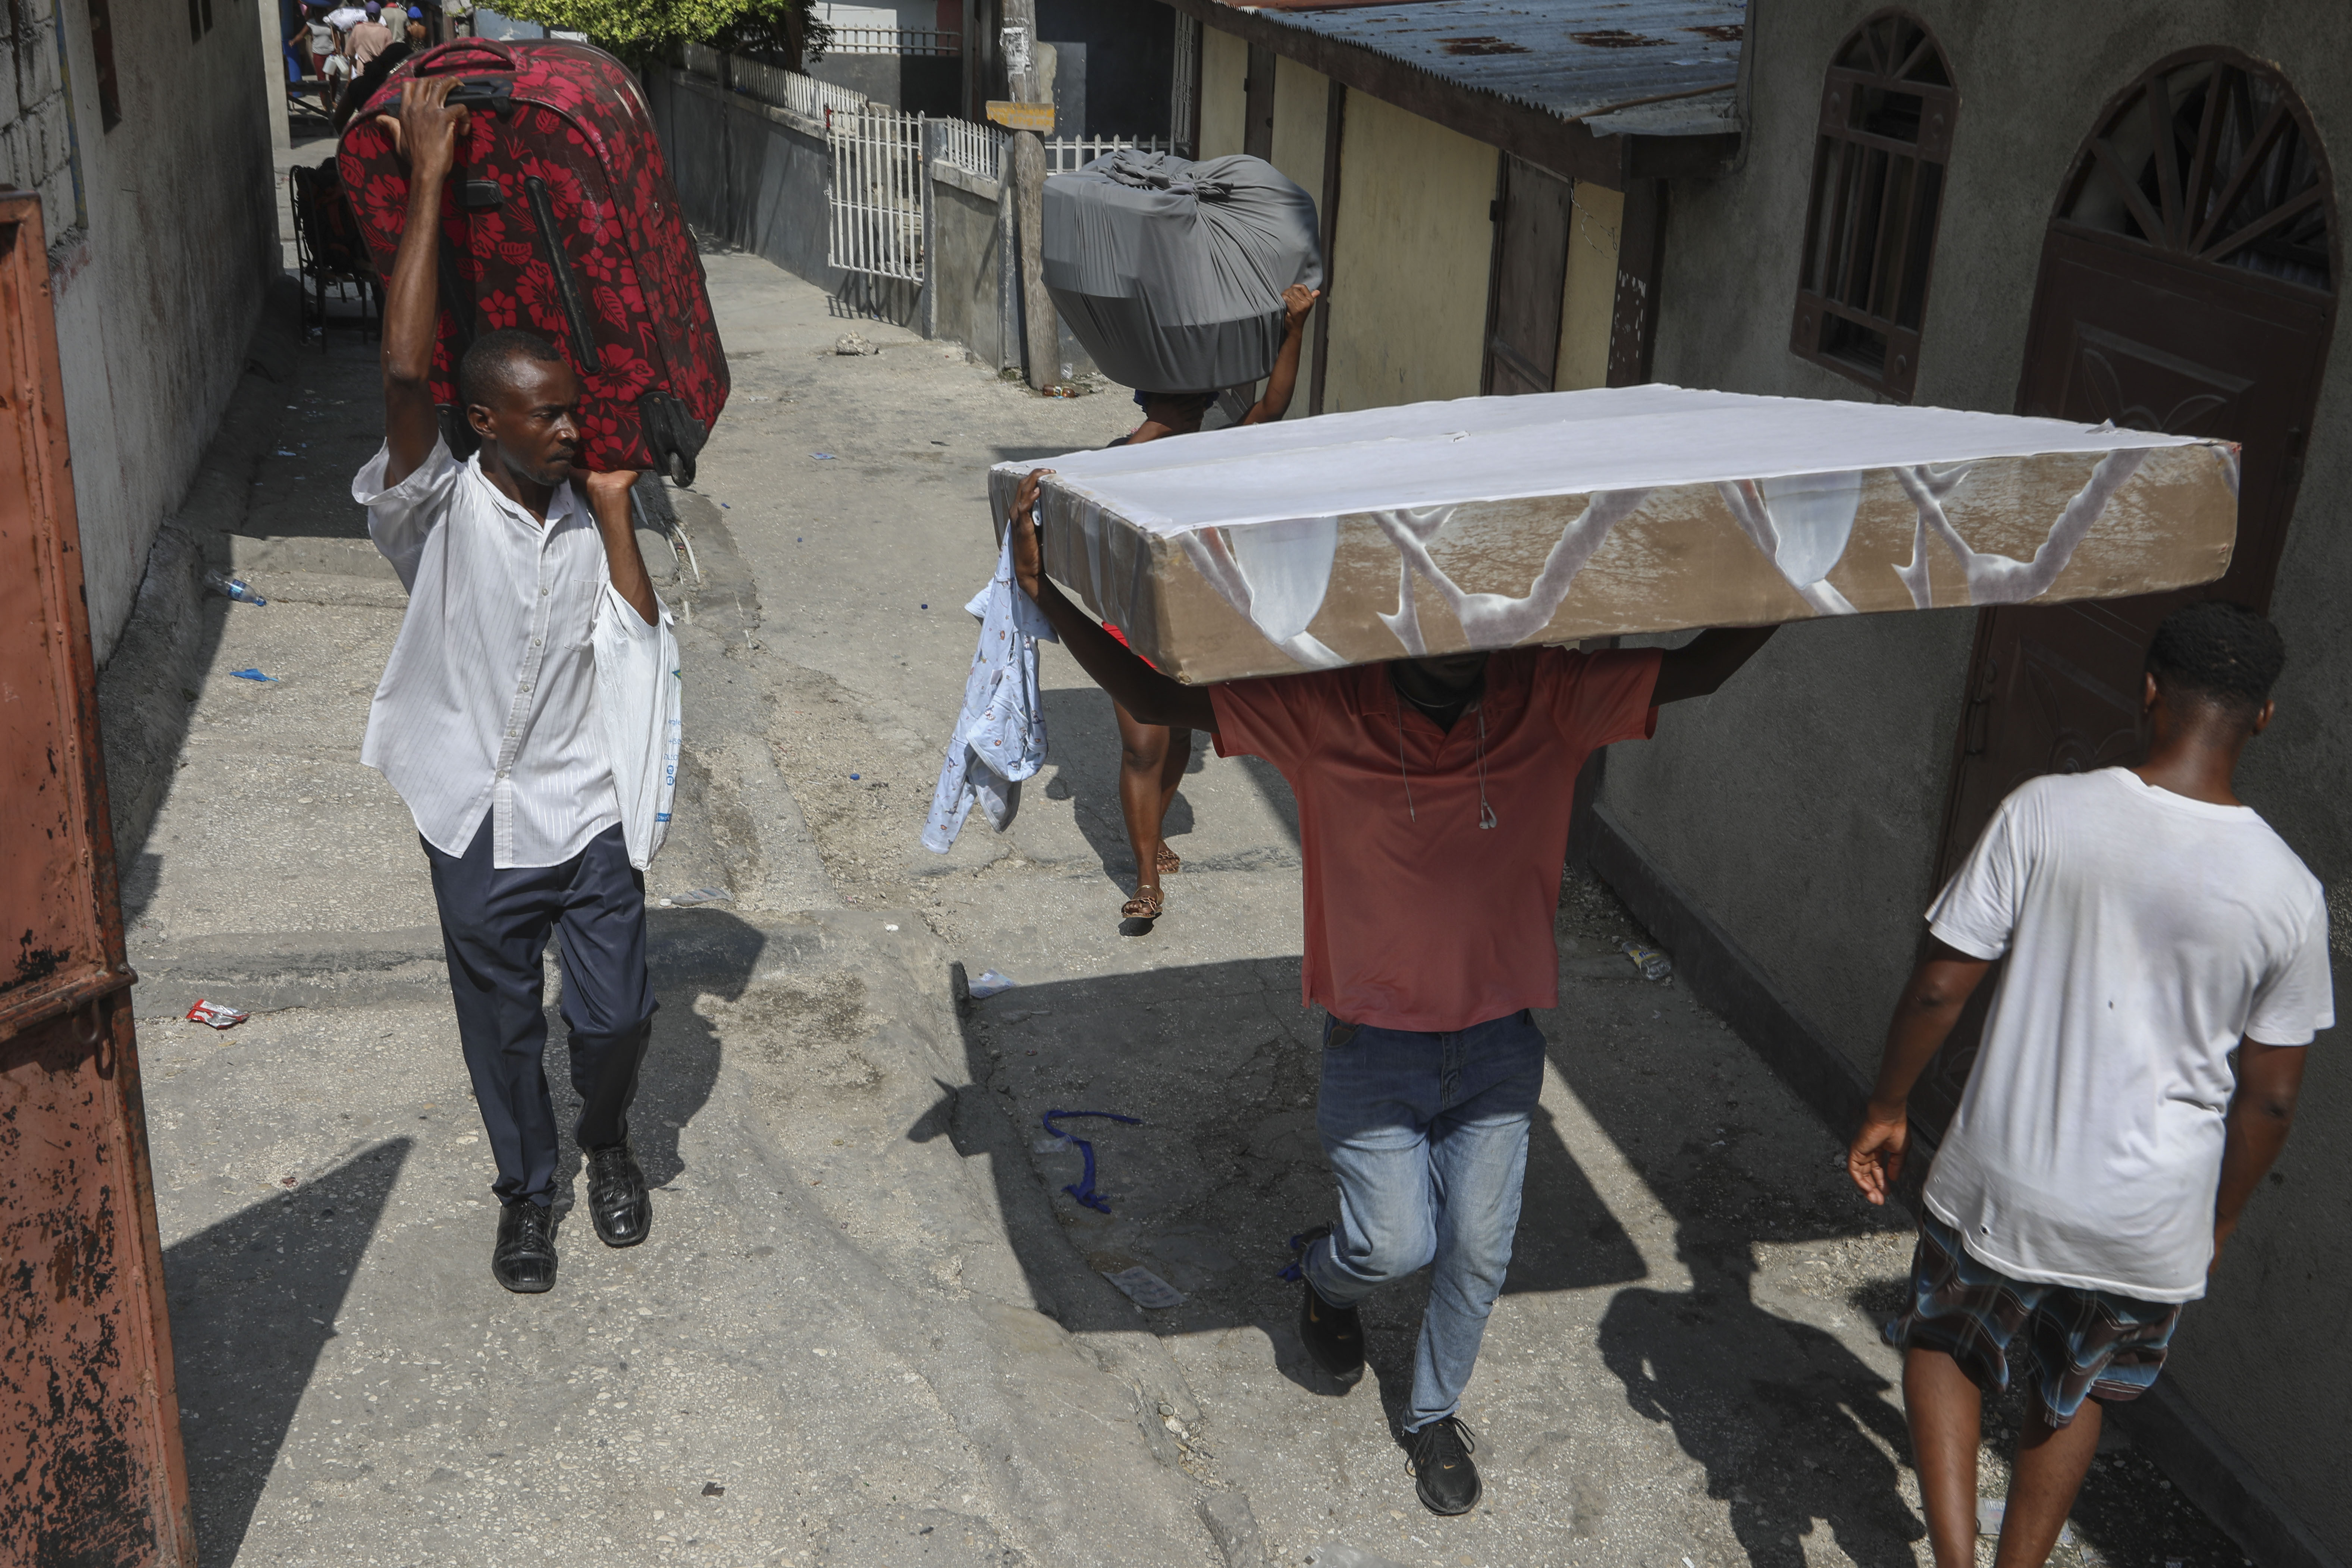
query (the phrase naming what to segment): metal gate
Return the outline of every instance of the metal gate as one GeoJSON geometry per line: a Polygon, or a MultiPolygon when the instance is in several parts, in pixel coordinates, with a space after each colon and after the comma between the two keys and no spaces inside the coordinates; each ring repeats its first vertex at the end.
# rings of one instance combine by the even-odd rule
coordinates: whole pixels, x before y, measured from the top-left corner
{"type": "Polygon", "coordinates": [[[37,1568],[88,1563],[193,1568],[195,1563],[130,996],[131,984],[120,913],[47,265],[37,195],[12,191],[0,202],[0,660],[9,696],[0,708],[0,1562],[37,1568]]]}
{"type": "Polygon", "coordinates": [[[920,283],[923,279],[924,117],[876,109],[852,112],[835,110],[827,112],[827,140],[831,155],[829,261],[845,270],[920,283]]]}

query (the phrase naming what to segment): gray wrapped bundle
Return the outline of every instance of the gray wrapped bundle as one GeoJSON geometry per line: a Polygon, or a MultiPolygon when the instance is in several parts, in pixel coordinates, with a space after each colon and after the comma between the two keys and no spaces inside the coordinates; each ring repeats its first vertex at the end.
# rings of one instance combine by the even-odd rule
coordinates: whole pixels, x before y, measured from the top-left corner
{"type": "Polygon", "coordinates": [[[1324,277],[1313,198],[1263,160],[1241,154],[1192,163],[1168,154],[1121,151],[1045,183],[1043,239],[1045,283],[1065,321],[1105,374],[1124,385],[1154,392],[1202,392],[1253,383],[1269,374],[1284,337],[1283,289],[1296,282],[1319,289],[1324,277]]]}

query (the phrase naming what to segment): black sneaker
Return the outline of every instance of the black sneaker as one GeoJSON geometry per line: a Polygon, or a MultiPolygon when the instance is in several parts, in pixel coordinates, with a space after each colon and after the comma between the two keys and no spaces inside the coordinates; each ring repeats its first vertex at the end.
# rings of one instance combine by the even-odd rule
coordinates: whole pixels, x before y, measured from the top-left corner
{"type": "Polygon", "coordinates": [[[494,1278],[505,1289],[515,1293],[541,1293],[551,1289],[556,1278],[557,1258],[552,1237],[553,1219],[551,1209],[524,1201],[502,1205],[491,1264],[494,1278]]]}
{"type": "Polygon", "coordinates": [[[626,1142],[587,1151],[588,1205],[596,1234],[607,1247],[628,1247],[644,1241],[649,1233],[652,1212],[649,1194],[642,1173],[626,1142]]]}
{"type": "Polygon", "coordinates": [[[1322,1300],[1311,1283],[1302,1280],[1302,1296],[1297,1331],[1315,1363],[1335,1379],[1349,1383],[1360,1376],[1366,1364],[1359,1311],[1354,1308],[1336,1308],[1322,1300]]]}
{"type": "Polygon", "coordinates": [[[1297,1331],[1311,1358],[1327,1374],[1343,1382],[1350,1382],[1361,1375],[1365,1363],[1360,1318],[1355,1307],[1337,1308],[1323,1300],[1304,1275],[1303,1257],[1314,1242],[1329,1235],[1330,1226],[1321,1225],[1290,1238],[1294,1262],[1284,1273],[1286,1277],[1298,1279],[1303,1287],[1297,1331]]]}
{"type": "Polygon", "coordinates": [[[1430,1511],[1444,1516],[1462,1515],[1476,1506],[1484,1489],[1471,1454],[1475,1446],[1471,1433],[1459,1417],[1450,1415],[1433,1422],[1408,1436],[1410,1453],[1409,1469],[1415,1477],[1418,1498],[1430,1511]]]}

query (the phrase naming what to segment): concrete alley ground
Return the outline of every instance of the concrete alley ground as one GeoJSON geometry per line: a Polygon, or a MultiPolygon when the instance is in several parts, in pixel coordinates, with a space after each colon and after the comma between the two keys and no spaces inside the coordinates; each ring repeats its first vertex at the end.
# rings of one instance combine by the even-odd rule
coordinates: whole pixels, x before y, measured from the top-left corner
{"type": "MultiPolygon", "coordinates": [[[[165,759],[152,826],[121,847],[185,1439],[205,1563],[1302,1564],[1883,1565],[1927,1562],[1891,1353],[1874,1337],[1906,1269],[1909,1233],[1846,1187],[1836,1139],[1680,987],[1642,981],[1616,948],[1633,930],[1606,889],[1577,876],[1562,892],[1563,983],[1516,1263],[1466,1404],[1488,1494],[1474,1515],[1439,1521],[1417,1507],[1393,1431],[1419,1307],[1406,1288],[1370,1308],[1371,1374],[1344,1398],[1318,1383],[1294,1337],[1285,1238],[1329,1215],[1333,1192],[1313,1129],[1316,1021],[1299,1008],[1296,816],[1281,780],[1253,763],[1197,757],[1169,826],[1184,868],[1148,934],[1120,932],[1128,881],[1110,707],[1056,647],[1046,653],[1052,759],[1006,835],[975,823],[944,858],[917,842],[975,635],[961,608],[993,564],[982,481],[992,461],[1099,445],[1134,422],[1124,394],[1040,400],[950,347],[845,316],[820,292],[749,255],[707,256],[735,390],[696,485],[648,510],[648,559],[682,620],[688,742],[676,834],[648,879],[659,1016],[635,1126],[656,1202],[652,1240],[615,1253],[567,1220],[555,1291],[512,1298],[488,1279],[490,1169],[461,1067],[423,859],[404,808],[356,752],[403,599],[347,490],[380,436],[373,345],[353,326],[256,361],[186,527],[271,603],[211,601],[184,669],[116,670],[109,718],[165,759]],[[1087,1123],[1108,1215],[1073,1200],[1081,1158],[1039,1124],[1054,1109],[1116,1111],[1141,1124],[1087,1123]],[[1102,1277],[1140,1264],[1177,1287],[1181,1304],[1145,1312],[1102,1277]],[[200,995],[257,1011],[220,1035],[179,1018],[200,995]],[[964,983],[992,968],[1018,984],[974,1004],[964,983]],[[882,352],[834,353],[853,329],[882,352]]],[[[2094,1472],[2062,1563],[2231,1568],[2239,1553],[2120,1442],[2094,1472]]]]}

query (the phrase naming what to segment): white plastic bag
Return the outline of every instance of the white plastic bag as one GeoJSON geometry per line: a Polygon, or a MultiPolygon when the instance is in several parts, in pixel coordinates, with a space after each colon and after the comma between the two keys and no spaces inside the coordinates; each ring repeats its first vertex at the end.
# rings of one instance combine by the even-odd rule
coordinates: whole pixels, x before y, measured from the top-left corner
{"type": "Polygon", "coordinates": [[[602,591],[591,632],[599,718],[619,802],[625,847],[633,868],[646,869],[664,843],[671,816],[681,734],[682,687],[679,656],[667,607],[660,607],[658,626],[647,626],[636,610],[607,581],[602,591]]]}

